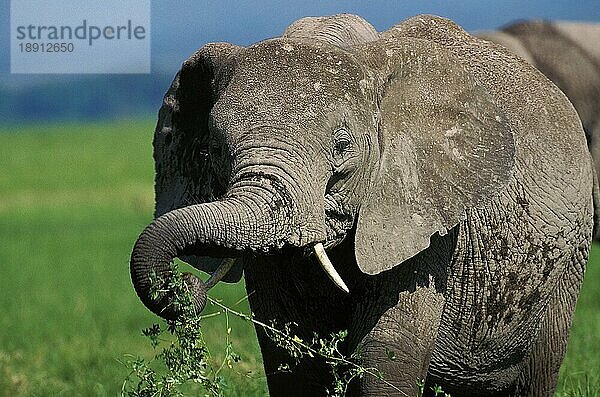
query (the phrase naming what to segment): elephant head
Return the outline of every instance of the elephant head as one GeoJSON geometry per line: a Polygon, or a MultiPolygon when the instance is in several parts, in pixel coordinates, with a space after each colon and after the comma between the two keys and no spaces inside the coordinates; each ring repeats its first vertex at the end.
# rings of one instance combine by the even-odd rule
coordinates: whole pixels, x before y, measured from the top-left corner
{"type": "MultiPolygon", "coordinates": [[[[143,303],[154,312],[169,319],[177,315],[167,294],[153,298],[150,285],[152,273],[170,277],[170,262],[176,257],[186,257],[194,267],[214,273],[209,287],[229,271],[229,281],[238,280],[240,272],[230,268],[234,260],[226,260],[217,270],[208,258],[238,258],[247,253],[268,254],[283,250],[316,250],[331,275],[342,289],[344,285],[323,252],[353,234],[358,267],[366,274],[376,274],[394,267],[428,247],[432,234],[444,234],[465,216],[465,210],[493,197],[509,182],[513,166],[514,144],[510,124],[487,92],[448,50],[421,36],[420,28],[425,23],[452,24],[443,18],[418,17],[379,35],[366,21],[354,16],[341,15],[327,18],[307,18],[293,24],[282,37],[263,41],[246,48],[225,44],[208,44],[186,60],[165,97],[155,134],[156,186],[157,207],[155,220],[142,232],[134,247],[130,264],[134,286],[143,303]]],[[[197,297],[198,310],[203,306],[204,284],[191,274],[185,278],[197,297]]]]}

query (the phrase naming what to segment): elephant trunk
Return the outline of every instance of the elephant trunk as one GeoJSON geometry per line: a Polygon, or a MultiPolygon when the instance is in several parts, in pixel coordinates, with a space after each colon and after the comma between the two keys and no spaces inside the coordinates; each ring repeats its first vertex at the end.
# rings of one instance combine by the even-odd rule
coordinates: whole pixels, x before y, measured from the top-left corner
{"type": "MultiPolygon", "coordinates": [[[[294,218],[291,206],[285,204],[279,194],[268,189],[254,187],[244,189],[243,193],[237,194],[233,191],[220,201],[193,205],[171,211],[155,219],[140,235],[134,246],[131,257],[130,268],[133,285],[142,302],[154,313],[166,319],[175,319],[180,313],[168,286],[172,278],[172,262],[174,258],[189,252],[229,257],[236,255],[236,251],[249,250],[258,251],[279,248],[290,241],[290,236],[294,228],[290,226],[290,221],[294,218]]],[[[200,312],[204,306],[206,298],[206,285],[195,276],[188,273],[184,275],[185,284],[192,294],[196,312],[200,312]]],[[[211,287],[229,269],[221,267],[208,283],[211,287]]],[[[225,260],[225,265],[230,264],[232,260],[225,260]]]]}

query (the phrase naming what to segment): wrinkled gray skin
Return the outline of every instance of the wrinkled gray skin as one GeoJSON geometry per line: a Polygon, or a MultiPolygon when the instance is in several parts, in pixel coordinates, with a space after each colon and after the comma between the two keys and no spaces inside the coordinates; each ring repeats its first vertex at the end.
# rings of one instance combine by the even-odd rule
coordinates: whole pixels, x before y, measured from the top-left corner
{"type": "MultiPolygon", "coordinates": [[[[342,15],[298,20],[280,37],[244,48],[222,43],[205,45],[185,62],[164,99],[155,135],[156,185],[156,219],[144,230],[134,248],[131,261],[132,278],[138,295],[152,311],[168,318],[178,314],[168,306],[169,296],[154,301],[149,294],[149,275],[153,271],[168,278],[168,263],[174,256],[184,257],[200,270],[213,271],[216,260],[204,261],[203,257],[238,259],[227,280],[238,281],[243,266],[251,308],[259,321],[298,324],[297,335],[307,339],[347,328],[346,354],[361,348],[363,365],[377,367],[399,391],[370,376],[352,383],[349,395],[416,395],[416,380],[426,378],[427,385],[437,384],[453,396],[550,395],[554,390],[591,241],[593,171],[581,123],[564,94],[533,67],[500,46],[472,37],[452,22],[435,16],[416,16],[380,34],[358,16],[342,15]],[[323,241],[331,260],[350,289],[349,295],[335,288],[310,253],[312,245],[323,241]],[[386,350],[395,351],[396,361],[387,360],[386,350]]],[[[323,395],[332,380],[322,359],[305,359],[288,374],[276,369],[290,358],[257,328],[271,395],[323,395]]],[[[195,276],[188,276],[192,289],[198,286],[195,276]]]]}
{"type": "Polygon", "coordinates": [[[587,134],[591,152],[595,163],[596,174],[600,175],[600,24],[572,22],[525,21],[509,25],[498,31],[482,33],[477,36],[498,43],[508,48],[535,66],[558,86],[567,96],[573,104],[579,114],[587,134]]]}

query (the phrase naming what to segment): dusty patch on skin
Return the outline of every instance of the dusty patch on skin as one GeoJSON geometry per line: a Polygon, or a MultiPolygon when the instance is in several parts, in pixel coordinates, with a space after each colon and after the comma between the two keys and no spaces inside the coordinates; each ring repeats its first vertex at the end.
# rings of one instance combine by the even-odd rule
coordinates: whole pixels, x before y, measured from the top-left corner
{"type": "MultiPolygon", "coordinates": [[[[459,127],[455,126],[448,130],[444,133],[444,136],[449,138],[452,137],[461,132],[461,130],[459,127]]],[[[496,120],[498,120],[499,116],[496,116],[496,120]]],[[[500,119],[499,121],[501,121],[500,119]]]]}

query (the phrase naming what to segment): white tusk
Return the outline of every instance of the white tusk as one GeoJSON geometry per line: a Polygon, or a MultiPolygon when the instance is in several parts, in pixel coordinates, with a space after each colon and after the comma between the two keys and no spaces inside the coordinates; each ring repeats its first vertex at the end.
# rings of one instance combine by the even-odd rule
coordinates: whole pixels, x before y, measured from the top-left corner
{"type": "Polygon", "coordinates": [[[342,290],[347,293],[349,293],[349,289],[335,269],[328,257],[325,251],[322,243],[319,243],[314,246],[314,251],[317,258],[321,266],[331,280],[342,290]]]}
{"type": "Polygon", "coordinates": [[[207,290],[211,288],[215,285],[224,277],[234,264],[235,264],[236,260],[232,258],[225,258],[219,266],[212,274],[206,282],[205,286],[207,290]]]}

